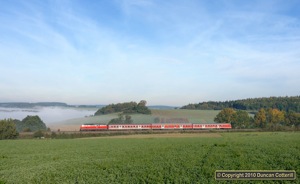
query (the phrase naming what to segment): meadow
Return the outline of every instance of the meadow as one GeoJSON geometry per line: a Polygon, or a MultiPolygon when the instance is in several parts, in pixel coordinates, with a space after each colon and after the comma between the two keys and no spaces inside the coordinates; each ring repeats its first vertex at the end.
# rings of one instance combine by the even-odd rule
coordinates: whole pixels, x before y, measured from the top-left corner
{"type": "MultiPolygon", "coordinates": [[[[4,140],[0,141],[0,183],[225,183],[228,181],[215,181],[214,176],[215,170],[295,170],[300,175],[300,132],[255,132],[233,133],[226,133],[179,134],[167,136],[150,135],[95,138],[75,139],[44,139],[4,140]]],[[[300,183],[298,178],[294,181],[263,181],[263,183],[300,183]]],[[[244,181],[240,183],[249,183],[249,181],[244,181]]]]}

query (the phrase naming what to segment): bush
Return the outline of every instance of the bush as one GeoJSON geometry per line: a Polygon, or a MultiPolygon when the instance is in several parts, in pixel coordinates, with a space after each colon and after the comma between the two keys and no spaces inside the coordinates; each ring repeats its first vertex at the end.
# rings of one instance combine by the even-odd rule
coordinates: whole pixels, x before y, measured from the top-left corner
{"type": "Polygon", "coordinates": [[[33,137],[35,138],[39,138],[44,137],[44,135],[43,131],[39,130],[35,132],[34,131],[33,137]]]}
{"type": "Polygon", "coordinates": [[[57,136],[58,135],[54,132],[51,133],[51,138],[56,138],[57,136]]]}
{"type": "Polygon", "coordinates": [[[25,128],[24,127],[23,132],[31,132],[30,128],[26,127],[28,128],[25,128]]]}
{"type": "Polygon", "coordinates": [[[13,139],[17,138],[19,134],[18,133],[16,129],[16,127],[13,120],[9,119],[7,120],[0,120],[0,140],[3,139],[13,139]]]}

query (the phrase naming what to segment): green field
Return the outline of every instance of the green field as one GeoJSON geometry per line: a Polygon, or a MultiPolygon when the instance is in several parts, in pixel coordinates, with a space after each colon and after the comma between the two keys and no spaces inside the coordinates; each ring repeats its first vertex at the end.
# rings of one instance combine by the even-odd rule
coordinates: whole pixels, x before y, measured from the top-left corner
{"type": "MultiPolygon", "coordinates": [[[[299,178],[300,168],[300,132],[267,132],[261,133],[255,132],[245,133],[202,133],[199,138],[199,134],[189,134],[189,137],[174,135],[162,137],[155,135],[145,137],[137,135],[129,137],[116,137],[81,139],[50,139],[28,140],[0,140],[0,183],[227,183],[214,181],[214,170],[295,170],[299,178]]],[[[299,183],[299,179],[292,181],[275,181],[275,183],[299,183]]],[[[265,181],[262,183],[274,183],[272,181],[265,181]]],[[[248,180],[241,183],[249,183],[248,180]]]]}

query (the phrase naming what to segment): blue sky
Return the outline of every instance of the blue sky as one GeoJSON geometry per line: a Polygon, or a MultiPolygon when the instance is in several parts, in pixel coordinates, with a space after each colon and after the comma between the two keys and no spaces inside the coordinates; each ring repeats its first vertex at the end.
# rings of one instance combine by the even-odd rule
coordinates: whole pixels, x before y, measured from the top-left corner
{"type": "Polygon", "coordinates": [[[0,102],[22,101],[24,102],[59,101],[71,104],[106,104],[131,101],[147,100],[149,105],[165,104],[178,106],[212,100],[219,101],[259,97],[300,95],[300,1],[296,0],[283,1],[278,0],[250,1],[226,0],[170,0],[166,1],[156,0],[45,0],[12,0],[8,1],[0,0],[0,102]]]}

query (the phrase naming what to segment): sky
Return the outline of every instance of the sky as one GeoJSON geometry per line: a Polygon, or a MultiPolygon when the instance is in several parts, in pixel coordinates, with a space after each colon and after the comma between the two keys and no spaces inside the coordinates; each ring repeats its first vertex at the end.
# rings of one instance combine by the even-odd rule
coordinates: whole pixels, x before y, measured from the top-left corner
{"type": "Polygon", "coordinates": [[[221,101],[260,97],[300,95],[300,0],[255,0],[251,1],[233,0],[165,0],[32,0],[0,0],[0,102],[44,102],[48,101],[63,102],[70,104],[107,104],[123,102],[146,100],[149,105],[168,105],[179,106],[207,101],[221,101]]]}

